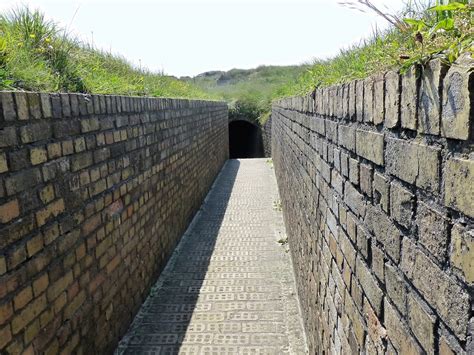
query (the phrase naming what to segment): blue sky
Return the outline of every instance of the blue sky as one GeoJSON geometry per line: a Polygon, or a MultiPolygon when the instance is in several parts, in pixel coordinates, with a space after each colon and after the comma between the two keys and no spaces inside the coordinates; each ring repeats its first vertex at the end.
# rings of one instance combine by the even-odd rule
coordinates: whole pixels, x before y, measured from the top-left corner
{"type": "MultiPolygon", "coordinates": [[[[27,1],[1,0],[0,11],[24,4],[41,9],[48,18],[60,23],[83,41],[94,42],[95,46],[123,55],[135,64],[176,76],[194,75],[211,70],[228,70],[234,68],[252,68],[263,64],[272,65],[302,64],[316,57],[325,58],[336,54],[338,50],[369,36],[375,28],[386,28],[384,20],[371,13],[363,13],[343,7],[335,0],[201,0],[147,0],[33,0],[27,1]]],[[[372,0],[382,7],[387,5],[392,13],[402,8],[403,0],[372,0]]]]}

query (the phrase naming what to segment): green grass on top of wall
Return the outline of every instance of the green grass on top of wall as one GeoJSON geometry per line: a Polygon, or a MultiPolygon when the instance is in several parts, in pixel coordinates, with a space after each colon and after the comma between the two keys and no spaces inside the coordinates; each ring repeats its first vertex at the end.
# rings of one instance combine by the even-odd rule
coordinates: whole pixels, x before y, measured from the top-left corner
{"type": "MultiPolygon", "coordinates": [[[[190,80],[206,91],[217,93],[227,99],[231,104],[230,114],[235,116],[244,115],[263,124],[268,119],[272,100],[284,97],[307,94],[316,88],[344,83],[357,79],[364,79],[374,74],[392,70],[405,70],[414,64],[422,64],[433,58],[438,57],[450,64],[463,52],[473,52],[474,33],[472,24],[473,16],[473,5],[467,0],[458,1],[448,0],[408,0],[407,5],[401,14],[388,15],[383,13],[393,25],[385,31],[375,31],[371,37],[340,51],[338,55],[324,60],[316,59],[311,63],[299,66],[279,67],[264,66],[250,70],[234,70],[227,72],[208,72],[190,80]]],[[[370,0],[351,1],[367,8],[366,4],[371,4],[370,0]]]]}
{"type": "MultiPolygon", "coordinates": [[[[125,58],[95,49],[89,45],[81,43],[51,22],[46,20],[42,14],[24,7],[0,16],[0,89],[43,91],[63,91],[108,94],[142,95],[168,97],[223,99],[230,103],[230,114],[247,118],[264,123],[271,109],[271,101],[282,97],[305,94],[317,88],[365,78],[373,74],[393,69],[402,71],[415,63],[423,63],[434,57],[439,57],[448,63],[452,62],[463,52],[473,52],[474,35],[473,26],[473,0],[408,0],[407,6],[402,14],[392,15],[381,14],[393,23],[391,28],[383,32],[375,32],[372,37],[343,50],[333,58],[323,60],[317,59],[310,64],[283,67],[273,66],[263,66],[248,70],[236,69],[226,72],[218,71],[204,73],[193,78],[176,78],[138,69],[129,63],[125,58]]],[[[347,1],[367,7],[371,0],[347,1]]]]}
{"type": "MultiPolygon", "coordinates": [[[[364,79],[374,74],[390,70],[405,70],[414,64],[422,64],[434,58],[439,58],[448,64],[453,62],[463,53],[467,52],[474,53],[474,29],[473,25],[474,11],[473,0],[429,0],[423,1],[409,0],[403,13],[395,15],[382,14],[393,24],[387,31],[376,31],[370,38],[348,48],[341,50],[339,54],[332,58],[324,60],[315,59],[310,68],[295,81],[282,86],[274,92],[274,98],[304,94],[312,91],[317,87],[321,87],[348,82],[357,79],[364,79]]],[[[366,4],[372,5],[371,0],[348,1],[350,5],[362,5],[367,8],[366,4]]]]}
{"type": "Polygon", "coordinates": [[[51,92],[62,91],[105,94],[146,95],[151,96],[214,99],[221,99],[217,95],[203,91],[191,83],[181,81],[173,77],[138,69],[132,65],[123,57],[95,49],[89,45],[81,43],[61,29],[54,23],[45,19],[44,15],[37,11],[33,11],[26,7],[22,7],[0,15],[0,90],[16,90],[47,91],[51,92]]]}

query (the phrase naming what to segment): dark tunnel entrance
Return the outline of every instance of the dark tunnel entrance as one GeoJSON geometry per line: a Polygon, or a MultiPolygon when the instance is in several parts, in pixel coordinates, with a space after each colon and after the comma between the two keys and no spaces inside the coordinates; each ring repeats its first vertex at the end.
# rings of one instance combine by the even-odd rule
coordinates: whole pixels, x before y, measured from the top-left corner
{"type": "Polygon", "coordinates": [[[264,157],[263,148],[263,142],[261,129],[257,126],[246,121],[237,120],[229,123],[229,139],[230,159],[245,158],[259,158],[264,157]]]}

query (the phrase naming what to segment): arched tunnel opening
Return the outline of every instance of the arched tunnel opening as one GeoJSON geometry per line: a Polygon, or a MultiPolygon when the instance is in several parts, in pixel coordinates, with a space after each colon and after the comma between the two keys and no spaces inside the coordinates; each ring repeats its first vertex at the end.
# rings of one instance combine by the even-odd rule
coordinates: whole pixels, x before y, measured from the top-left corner
{"type": "Polygon", "coordinates": [[[259,158],[264,157],[262,131],[258,126],[243,120],[237,120],[229,123],[229,141],[230,159],[245,158],[259,158]]]}

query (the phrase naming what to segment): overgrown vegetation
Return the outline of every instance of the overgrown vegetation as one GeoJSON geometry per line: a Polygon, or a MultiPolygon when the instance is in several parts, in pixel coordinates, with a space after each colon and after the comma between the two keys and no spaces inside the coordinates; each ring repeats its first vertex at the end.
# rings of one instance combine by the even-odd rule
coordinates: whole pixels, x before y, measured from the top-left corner
{"type": "Polygon", "coordinates": [[[214,98],[215,96],[200,89],[189,83],[180,81],[175,78],[135,68],[125,59],[116,55],[95,49],[87,44],[81,43],[51,21],[46,20],[43,14],[37,11],[33,11],[26,7],[23,7],[0,16],[0,89],[19,89],[37,91],[66,91],[87,93],[141,95],[175,97],[214,98]]]}
{"type": "MultiPolygon", "coordinates": [[[[340,3],[343,5],[361,11],[374,11],[391,23],[391,27],[384,31],[375,31],[372,37],[350,47],[341,50],[339,54],[332,58],[322,60],[317,58],[309,65],[294,67],[289,71],[266,66],[267,75],[277,77],[273,84],[264,86],[251,74],[245,80],[232,78],[231,71],[222,76],[230,80],[216,80],[214,85],[209,85],[209,78],[196,78],[196,84],[206,90],[218,92],[233,103],[231,113],[237,116],[241,115],[264,122],[268,116],[271,108],[271,100],[283,97],[309,93],[316,87],[320,87],[347,82],[357,79],[363,79],[371,75],[392,69],[405,70],[414,64],[422,64],[435,57],[442,58],[447,64],[455,61],[462,52],[473,52],[474,33],[472,24],[474,5],[467,0],[439,0],[435,1],[409,0],[401,14],[392,14],[382,11],[369,0],[359,0],[340,3]],[[299,73],[299,77],[295,78],[294,73],[299,73]]],[[[242,71],[234,71],[242,76],[242,71]]],[[[211,77],[220,73],[213,72],[211,77]]]]}
{"type": "Polygon", "coordinates": [[[276,97],[304,94],[312,91],[315,87],[326,86],[350,81],[356,79],[363,79],[373,74],[395,68],[404,71],[415,63],[422,64],[435,57],[440,58],[449,64],[455,61],[461,53],[474,51],[473,43],[474,39],[473,18],[474,5],[468,0],[441,0],[420,2],[416,1],[409,1],[404,11],[400,14],[389,14],[382,11],[369,0],[360,0],[341,3],[343,5],[362,11],[370,10],[385,18],[392,25],[387,31],[376,31],[372,37],[347,49],[343,49],[337,56],[324,60],[315,60],[310,69],[303,74],[297,81],[284,86],[277,91],[276,97]]]}
{"type": "Polygon", "coordinates": [[[290,82],[294,82],[309,68],[308,64],[298,66],[261,66],[254,69],[234,69],[226,72],[222,71],[215,71],[203,73],[193,78],[183,78],[206,91],[224,98],[230,105],[230,115],[235,118],[244,117],[254,121],[263,123],[268,116],[271,106],[271,102],[280,88],[290,82]]]}
{"type": "Polygon", "coordinates": [[[311,64],[285,67],[263,66],[248,70],[235,69],[227,72],[218,71],[204,73],[193,78],[178,79],[136,68],[119,56],[99,50],[76,40],[65,31],[46,19],[41,13],[24,8],[0,16],[0,89],[16,89],[50,91],[66,91],[108,94],[117,94],[224,99],[230,103],[230,115],[237,118],[242,117],[263,123],[268,118],[272,99],[311,92],[316,87],[326,86],[365,78],[375,73],[395,68],[403,70],[416,63],[422,64],[435,56],[451,64],[462,52],[473,52],[474,35],[473,24],[474,5],[468,0],[409,0],[404,11],[399,14],[386,13],[378,8],[369,0],[355,0],[341,4],[361,11],[374,11],[392,24],[386,31],[376,31],[369,39],[340,51],[335,57],[323,60],[317,59],[311,64]]]}

